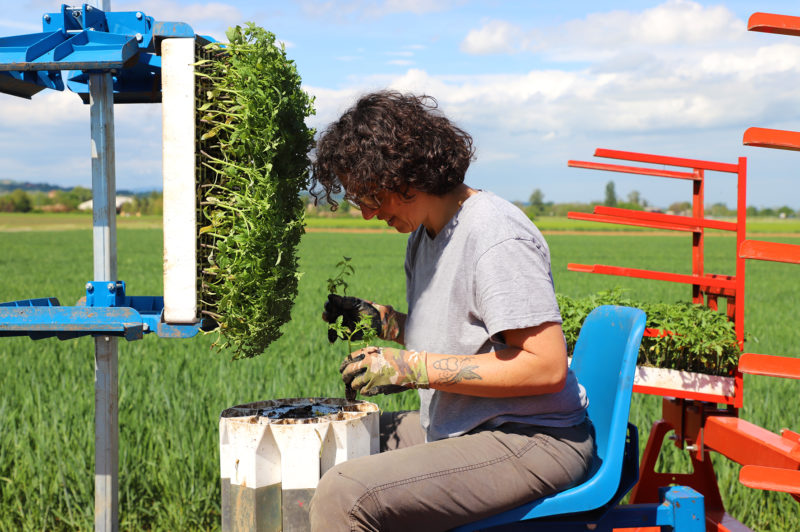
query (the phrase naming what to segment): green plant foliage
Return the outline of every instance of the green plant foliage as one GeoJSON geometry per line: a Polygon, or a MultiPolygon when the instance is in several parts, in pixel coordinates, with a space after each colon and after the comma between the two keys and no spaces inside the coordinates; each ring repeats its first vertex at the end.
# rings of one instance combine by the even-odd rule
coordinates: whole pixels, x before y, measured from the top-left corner
{"type": "Polygon", "coordinates": [[[645,336],[642,341],[637,364],[716,375],[731,375],[735,372],[740,352],[737,344],[734,325],[724,314],[696,304],[681,302],[672,304],[635,302],[625,297],[621,289],[617,288],[578,299],[559,294],[557,296],[563,319],[562,325],[570,354],[573,348],[584,320],[590,311],[599,305],[621,305],[642,308],[647,314],[647,327],[667,332],[663,336],[653,337],[645,336]]]}
{"type": "Polygon", "coordinates": [[[227,31],[228,44],[213,43],[206,47],[206,57],[197,63],[200,86],[199,110],[201,115],[198,131],[201,148],[200,164],[206,171],[201,187],[200,219],[202,313],[216,321],[219,335],[215,347],[232,349],[234,359],[260,355],[281,333],[280,327],[288,321],[298,285],[296,247],[304,231],[301,192],[307,187],[309,162],[307,155],[312,145],[314,132],[305,125],[304,119],[313,114],[313,99],[301,89],[301,80],[293,61],[287,59],[284,48],[277,45],[273,34],[250,23],[243,27],[237,26],[227,31]]]}
{"type": "MultiPolygon", "coordinates": [[[[328,324],[328,328],[336,332],[337,336],[341,339],[347,341],[347,355],[353,351],[353,344],[365,346],[372,345],[378,340],[378,333],[372,326],[372,318],[368,315],[362,314],[352,330],[343,324],[343,316],[339,316],[335,322],[328,324]],[[354,337],[359,337],[359,340],[355,340],[354,337]]],[[[348,280],[350,276],[355,274],[355,269],[351,262],[351,257],[343,257],[343,260],[336,264],[337,272],[333,277],[327,279],[327,285],[328,293],[337,294],[346,296],[349,285],[348,280]],[[342,294],[338,294],[341,287],[342,294]]]]}
{"type": "MultiPolygon", "coordinates": [[[[378,333],[372,326],[372,318],[366,314],[362,314],[352,330],[343,323],[343,316],[339,316],[336,321],[328,324],[328,328],[334,331],[339,339],[347,341],[347,356],[354,351],[353,345],[369,346],[375,344],[378,339],[378,333]],[[360,340],[354,340],[357,335],[360,340]]],[[[334,276],[327,279],[327,285],[328,293],[339,294],[340,287],[342,292],[340,295],[345,296],[349,287],[348,278],[355,273],[355,269],[351,262],[351,258],[346,256],[335,265],[338,270],[334,276]]],[[[346,384],[345,389],[345,398],[350,401],[355,400],[357,393],[346,384]]]]}
{"type": "MultiPolygon", "coordinates": [[[[212,336],[198,336],[188,339],[161,339],[152,333],[137,341],[119,341],[120,531],[214,531],[220,529],[219,414],[235,404],[287,397],[344,397],[339,369],[342,345],[329,343],[320,313],[332,267],[345,253],[357,266],[357,275],[350,278],[348,292],[397,305],[397,310],[405,312],[405,279],[403,265],[407,236],[398,233],[308,232],[301,238],[299,291],[283,336],[270,345],[265,355],[233,363],[208,351],[212,336]]],[[[0,531],[57,531],[91,530],[94,522],[94,426],[93,343],[91,337],[75,340],[4,338],[0,342],[0,531]]],[[[0,302],[37,297],[57,297],[62,304],[71,304],[85,293],[84,283],[92,277],[92,227],[90,215],[1,214],[0,235],[4,253],[0,254],[0,302]]],[[[567,261],[589,262],[605,251],[602,260],[614,265],[630,259],[633,245],[642,261],[634,266],[679,272],[692,248],[685,238],[560,234],[547,237],[553,256],[553,277],[559,292],[580,299],[612,286],[622,285],[630,298],[675,302],[688,295],[686,286],[646,280],[583,274],[567,271],[567,261]]],[[[800,344],[800,330],[792,320],[800,295],[797,265],[754,261],[747,266],[747,327],[760,342],[747,344],[748,351],[797,357],[800,344]]],[[[740,465],[712,452],[712,459],[725,509],[753,531],[800,531],[800,515],[790,494],[749,489],[738,482],[740,465]]],[[[125,280],[130,295],[157,295],[161,289],[161,223],[147,220],[120,217],[118,236],[119,278],[125,280]]],[[[741,418],[778,434],[783,427],[800,430],[796,401],[800,384],[797,380],[745,375],[741,418]]],[[[639,427],[639,452],[643,454],[650,426],[662,416],[662,397],[634,393],[630,421],[639,427]]],[[[707,238],[707,268],[722,273],[735,252],[735,238],[707,238]]],[[[691,472],[687,451],[665,441],[658,463],[658,472],[691,472]]],[[[416,390],[369,398],[385,412],[419,408],[416,390]]],[[[800,236],[781,239],[784,243],[800,244],[800,236]]]]}

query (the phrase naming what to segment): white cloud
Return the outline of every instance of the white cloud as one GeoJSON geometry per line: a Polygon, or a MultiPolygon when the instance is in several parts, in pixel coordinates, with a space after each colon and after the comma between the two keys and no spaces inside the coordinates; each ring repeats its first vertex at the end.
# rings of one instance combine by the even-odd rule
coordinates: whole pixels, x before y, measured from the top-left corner
{"type": "Polygon", "coordinates": [[[112,7],[114,11],[141,11],[159,21],[167,21],[188,22],[196,34],[209,35],[220,40],[225,40],[225,32],[228,27],[243,23],[243,16],[240,10],[230,3],[216,2],[198,2],[184,5],[176,0],[135,0],[137,1],[113,2],[112,7]]]}
{"type": "Polygon", "coordinates": [[[333,20],[342,20],[352,18],[380,18],[394,14],[409,13],[418,15],[446,11],[456,5],[462,4],[464,0],[385,0],[378,2],[371,0],[303,0],[301,5],[305,14],[316,18],[321,17],[333,20]]]}
{"type": "Polygon", "coordinates": [[[725,43],[741,41],[746,25],[724,6],[705,6],[690,0],[669,0],[662,4],[639,12],[624,11],[620,10],[588,14],[584,19],[572,20],[553,28],[526,28],[506,20],[491,20],[484,23],[480,28],[469,31],[461,44],[461,50],[470,54],[509,54],[523,51],[536,52],[559,60],[580,61],[608,58],[626,49],[669,45],[684,48],[706,45],[718,46],[725,43]]]}
{"type": "Polygon", "coordinates": [[[737,40],[745,29],[745,24],[724,6],[705,6],[689,0],[669,0],[663,4],[639,12],[617,11],[591,14],[581,20],[573,20],[554,30],[551,35],[545,37],[544,44],[558,42],[560,46],[571,47],[587,47],[606,49],[634,45],[672,45],[684,47],[707,43],[716,45],[737,40]]]}
{"type": "Polygon", "coordinates": [[[230,3],[214,2],[199,2],[188,4],[183,4],[175,0],[136,0],[138,1],[115,2],[113,6],[114,11],[141,11],[159,21],[184,21],[189,17],[193,23],[213,21],[230,25],[237,22],[241,22],[242,16],[240,10],[230,3]]]}
{"type": "Polygon", "coordinates": [[[420,14],[444,11],[452,7],[453,4],[458,3],[450,0],[385,0],[379,11],[385,14],[409,12],[409,13],[420,14]]]}
{"type": "Polygon", "coordinates": [[[470,31],[460,45],[461,50],[468,54],[481,55],[492,54],[515,53],[523,47],[524,31],[518,26],[502,20],[492,20],[487,22],[479,29],[470,31]]]}

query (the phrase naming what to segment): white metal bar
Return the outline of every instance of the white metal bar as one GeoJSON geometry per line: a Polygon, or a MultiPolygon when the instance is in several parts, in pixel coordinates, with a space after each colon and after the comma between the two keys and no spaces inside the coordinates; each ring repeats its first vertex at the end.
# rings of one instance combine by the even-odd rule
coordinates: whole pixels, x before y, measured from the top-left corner
{"type": "MultiPolygon", "coordinates": [[[[93,227],[94,281],[109,282],[109,290],[114,290],[117,272],[116,233],[116,199],[113,94],[113,81],[110,73],[93,73],[89,75],[93,204],[93,227]]],[[[116,337],[95,337],[95,531],[116,532],[118,528],[118,347],[116,337]]]]}

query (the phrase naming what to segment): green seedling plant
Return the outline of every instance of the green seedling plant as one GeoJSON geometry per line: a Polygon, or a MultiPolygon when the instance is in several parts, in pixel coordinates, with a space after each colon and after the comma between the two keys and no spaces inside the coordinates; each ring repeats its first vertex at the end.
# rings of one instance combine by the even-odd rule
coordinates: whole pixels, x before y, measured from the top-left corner
{"type": "Polygon", "coordinates": [[[233,359],[254,357],[263,353],[269,344],[281,336],[281,326],[288,322],[298,287],[298,263],[296,250],[304,230],[304,205],[300,195],[308,186],[309,168],[308,153],[313,144],[314,130],[306,127],[305,118],[313,114],[313,98],[303,91],[296,65],[286,57],[285,49],[270,32],[249,23],[244,27],[237,26],[227,30],[228,43],[213,43],[205,47],[196,66],[198,113],[197,131],[199,151],[198,260],[202,315],[213,322],[218,335],[215,345],[218,349],[231,349],[233,359]]]}
{"type": "Polygon", "coordinates": [[[641,308],[647,315],[646,327],[663,331],[659,337],[644,336],[636,363],[640,365],[688,371],[705,374],[729,376],[735,372],[740,352],[733,323],[724,314],[700,305],[684,302],[672,303],[647,303],[635,302],[625,297],[622,289],[616,288],[576,300],[558,293],[557,297],[563,320],[562,325],[570,354],[573,349],[584,320],[591,310],[600,305],[621,305],[641,308]]]}
{"type": "MultiPolygon", "coordinates": [[[[347,351],[344,356],[350,355],[354,350],[354,346],[363,347],[374,344],[378,339],[378,333],[372,326],[372,317],[362,314],[352,330],[343,323],[343,316],[339,316],[335,321],[328,324],[328,328],[336,333],[337,337],[347,342],[347,351]]],[[[349,285],[348,278],[356,273],[350,257],[344,257],[336,265],[337,271],[335,275],[327,279],[328,293],[346,296],[349,285]]],[[[355,399],[355,392],[348,386],[345,390],[346,399],[350,401],[355,399]]]]}

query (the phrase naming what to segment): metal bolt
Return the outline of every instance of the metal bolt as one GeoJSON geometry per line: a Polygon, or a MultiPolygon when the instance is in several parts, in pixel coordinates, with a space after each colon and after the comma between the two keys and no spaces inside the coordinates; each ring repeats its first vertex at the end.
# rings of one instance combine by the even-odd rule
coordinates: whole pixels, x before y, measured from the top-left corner
{"type": "Polygon", "coordinates": [[[91,293],[92,291],[93,293],[94,288],[93,284],[89,282],[87,282],[85,286],[86,291],[91,293]]]}
{"type": "Polygon", "coordinates": [[[76,10],[78,11],[73,11],[72,14],[74,18],[80,18],[82,13],[81,12],[80,10],[76,10]]]}
{"type": "Polygon", "coordinates": [[[136,33],[135,36],[136,41],[141,43],[143,38],[141,33],[136,33]]]}
{"type": "Polygon", "coordinates": [[[93,6],[89,5],[86,6],[86,11],[91,11],[93,8],[93,6]]]}
{"type": "Polygon", "coordinates": [[[44,17],[43,16],[45,22],[49,23],[51,19],[50,15],[49,14],[45,14],[44,17]]]}
{"type": "Polygon", "coordinates": [[[136,14],[135,15],[137,20],[141,20],[143,18],[143,14],[140,12],[136,12],[136,14]]]}
{"type": "Polygon", "coordinates": [[[110,293],[114,293],[115,289],[115,283],[108,283],[107,287],[110,293]]]}

